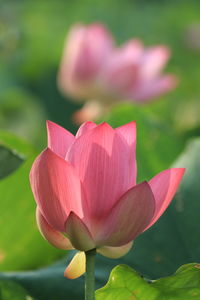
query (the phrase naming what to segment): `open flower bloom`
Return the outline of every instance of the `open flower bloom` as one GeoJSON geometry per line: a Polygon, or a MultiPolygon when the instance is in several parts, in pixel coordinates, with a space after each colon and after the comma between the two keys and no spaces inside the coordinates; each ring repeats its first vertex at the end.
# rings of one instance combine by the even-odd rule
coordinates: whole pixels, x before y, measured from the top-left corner
{"type": "Polygon", "coordinates": [[[136,124],[133,122],[114,129],[106,123],[98,125],[89,121],[82,125],[75,136],[55,123],[47,121],[48,137],[48,147],[38,156],[33,164],[30,175],[31,187],[37,203],[37,222],[42,235],[54,246],[63,249],[77,249],[81,251],[86,251],[96,248],[99,253],[112,258],[120,257],[128,252],[135,238],[155,223],[165,210],[172,199],[178,187],[184,172],[183,168],[174,168],[166,170],[158,174],[149,181],[136,184],[137,169],[136,164],[136,124]]]}
{"type": "Polygon", "coordinates": [[[96,100],[107,103],[119,100],[130,100],[138,102],[143,102],[148,101],[175,88],[177,84],[177,80],[175,76],[170,74],[162,75],[162,71],[166,64],[170,56],[170,51],[168,47],[161,45],[145,48],[140,40],[136,39],[131,39],[120,47],[116,47],[112,36],[102,24],[97,23],[87,26],[78,24],[72,27],[67,38],[58,75],[58,84],[62,93],[71,95],[73,98],[81,100],[96,100]]]}

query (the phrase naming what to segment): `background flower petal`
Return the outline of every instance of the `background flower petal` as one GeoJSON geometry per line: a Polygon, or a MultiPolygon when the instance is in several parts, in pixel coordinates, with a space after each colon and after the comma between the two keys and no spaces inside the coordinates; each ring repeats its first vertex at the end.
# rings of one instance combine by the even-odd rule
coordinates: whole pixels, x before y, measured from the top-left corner
{"type": "Polygon", "coordinates": [[[88,91],[88,82],[90,87],[92,82],[94,82],[95,78],[106,59],[110,54],[112,50],[113,46],[113,40],[111,35],[102,24],[95,23],[89,26],[84,26],[80,24],[73,26],[68,35],[65,47],[58,77],[58,83],[61,91],[65,92],[70,93],[76,98],[89,96],[88,91]]]}
{"type": "Polygon", "coordinates": [[[166,46],[164,46],[160,45],[162,46],[151,47],[146,49],[143,54],[141,61],[140,76],[145,79],[144,80],[153,78],[159,74],[165,66],[170,56],[170,49],[166,46]]]}
{"type": "Polygon", "coordinates": [[[136,86],[138,87],[134,87],[129,91],[129,95],[126,95],[136,101],[141,102],[150,100],[155,97],[155,98],[169,91],[174,89],[177,85],[178,83],[178,79],[173,75],[167,75],[159,77],[152,80],[148,80],[142,81],[136,86]]]}
{"type": "Polygon", "coordinates": [[[113,94],[113,97],[118,98],[120,93],[121,94],[125,93],[128,88],[128,90],[136,83],[138,76],[138,70],[139,65],[138,63],[141,59],[143,51],[143,46],[140,40],[134,39],[124,44],[122,47],[113,50],[112,54],[107,61],[102,71],[99,76],[100,81],[102,85],[109,93],[113,94]]]}

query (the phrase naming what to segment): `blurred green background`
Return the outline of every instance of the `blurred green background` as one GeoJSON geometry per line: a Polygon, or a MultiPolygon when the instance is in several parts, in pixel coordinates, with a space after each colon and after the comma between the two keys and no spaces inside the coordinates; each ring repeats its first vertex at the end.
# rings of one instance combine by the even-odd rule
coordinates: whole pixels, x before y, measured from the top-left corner
{"type": "MultiPolygon", "coordinates": [[[[114,35],[118,45],[133,37],[140,37],[146,46],[160,44],[167,44],[172,49],[172,56],[165,71],[178,75],[180,82],[176,90],[144,106],[127,103],[113,105],[113,110],[103,118],[115,127],[133,120],[138,121],[138,146],[137,150],[139,181],[150,178],[160,171],[171,166],[184,149],[189,140],[200,136],[200,46],[197,41],[200,40],[200,2],[196,0],[134,0],[92,0],[48,0],[17,0],[0,0],[0,144],[11,149],[25,160],[15,171],[0,182],[0,271],[9,271],[36,269],[47,265],[65,255],[64,251],[55,249],[46,243],[38,233],[35,222],[35,205],[29,185],[28,175],[33,159],[46,145],[45,119],[50,119],[75,133],[77,128],[72,121],[72,114],[82,106],[64,97],[57,90],[56,78],[65,38],[70,26],[77,22],[88,23],[103,22],[114,35]]],[[[186,251],[184,245],[176,241],[188,238],[192,233],[186,230],[187,237],[178,229],[173,231],[177,218],[167,212],[160,222],[136,241],[136,252],[132,250],[128,260],[139,270],[152,277],[167,275],[172,272],[181,264],[200,258],[200,252],[186,251]],[[183,254],[174,256],[174,247],[183,254]],[[154,245],[151,244],[152,236],[157,237],[154,245]],[[165,256],[164,264],[160,256],[165,256]],[[163,225],[165,230],[161,232],[163,225]]],[[[199,151],[199,145],[193,154],[188,150],[188,155],[182,164],[188,164],[193,172],[198,172],[195,167],[199,151]],[[196,158],[190,163],[191,156],[196,158]]],[[[183,221],[185,226],[194,225],[197,220],[197,206],[194,205],[194,210],[183,221]]],[[[187,197],[183,186],[182,201],[188,197],[190,190],[194,192],[193,182],[188,183],[187,197]]],[[[196,201],[200,196],[197,182],[194,194],[189,201],[196,201]]],[[[42,296],[36,292],[37,299],[58,299],[42,296]]],[[[25,281],[21,280],[28,288],[33,285],[27,283],[25,273],[25,281]]],[[[100,278],[106,277],[101,270],[100,278]]],[[[188,175],[186,179],[197,177],[188,175]]],[[[191,240],[190,249],[194,246],[191,240]]]]}

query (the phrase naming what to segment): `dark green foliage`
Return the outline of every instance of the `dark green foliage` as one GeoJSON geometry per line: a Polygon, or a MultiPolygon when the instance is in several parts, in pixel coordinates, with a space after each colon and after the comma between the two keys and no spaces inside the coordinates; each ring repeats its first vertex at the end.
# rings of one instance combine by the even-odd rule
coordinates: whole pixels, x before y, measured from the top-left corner
{"type": "Polygon", "coordinates": [[[24,160],[24,157],[13,151],[3,145],[0,145],[0,179],[2,179],[7,176],[13,172],[21,165],[24,160]]]}

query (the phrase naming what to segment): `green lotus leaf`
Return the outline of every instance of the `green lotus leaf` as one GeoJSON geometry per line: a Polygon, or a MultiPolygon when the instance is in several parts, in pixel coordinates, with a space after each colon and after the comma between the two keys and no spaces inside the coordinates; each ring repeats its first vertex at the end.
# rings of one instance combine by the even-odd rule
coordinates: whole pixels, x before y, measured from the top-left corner
{"type": "Polygon", "coordinates": [[[181,266],[176,272],[176,273],[171,276],[153,281],[152,282],[148,282],[143,278],[135,271],[129,267],[125,265],[120,265],[114,268],[111,273],[109,279],[108,283],[102,288],[96,291],[96,300],[122,300],[162,300],[196,300],[200,299],[200,264],[193,263],[185,265],[181,266]]]}

